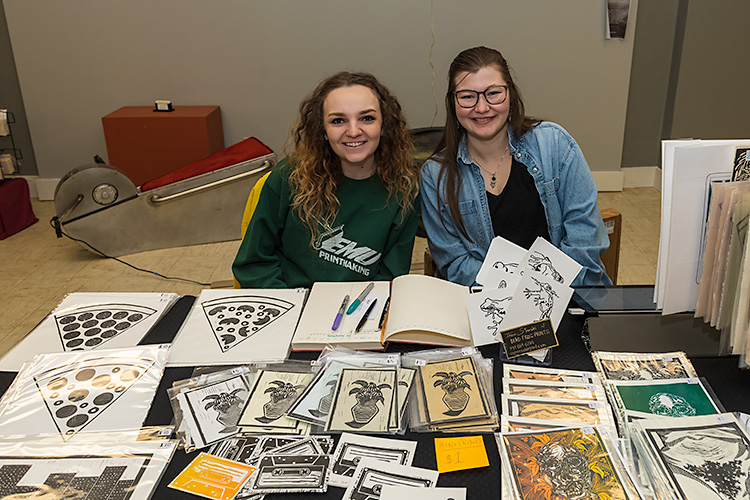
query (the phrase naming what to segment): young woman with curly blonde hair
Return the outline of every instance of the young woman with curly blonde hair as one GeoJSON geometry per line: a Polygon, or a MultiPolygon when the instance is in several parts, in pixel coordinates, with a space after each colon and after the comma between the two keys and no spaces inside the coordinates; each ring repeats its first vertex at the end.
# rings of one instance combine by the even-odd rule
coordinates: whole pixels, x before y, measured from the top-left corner
{"type": "Polygon", "coordinates": [[[413,165],[411,138],[401,107],[394,96],[370,74],[341,72],[323,81],[301,104],[297,123],[292,127],[290,141],[294,150],[275,167],[264,184],[258,204],[233,265],[233,273],[242,287],[263,288],[307,287],[316,281],[390,280],[399,275],[408,273],[417,222],[418,169],[413,165]]]}

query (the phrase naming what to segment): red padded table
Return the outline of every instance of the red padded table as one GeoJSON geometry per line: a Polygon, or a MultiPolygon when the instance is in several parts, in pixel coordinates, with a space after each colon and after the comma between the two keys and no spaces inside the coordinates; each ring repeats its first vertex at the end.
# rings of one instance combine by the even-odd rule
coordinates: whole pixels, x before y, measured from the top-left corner
{"type": "Polygon", "coordinates": [[[142,192],[154,189],[190,178],[273,153],[270,148],[253,136],[202,159],[183,166],[167,174],[145,183],[140,186],[142,192]]]}
{"type": "Polygon", "coordinates": [[[192,162],[224,149],[224,142],[220,106],[176,106],[172,112],[155,112],[153,107],[145,106],[125,106],[103,117],[102,121],[107,149],[109,164],[118,168],[137,186],[162,176],[192,162]]]}

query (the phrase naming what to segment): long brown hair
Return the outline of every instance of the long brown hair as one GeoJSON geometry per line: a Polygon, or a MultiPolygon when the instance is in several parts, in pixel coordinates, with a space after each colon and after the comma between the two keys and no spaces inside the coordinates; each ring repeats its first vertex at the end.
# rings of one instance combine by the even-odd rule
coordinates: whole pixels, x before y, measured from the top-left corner
{"type": "Polygon", "coordinates": [[[483,68],[490,66],[499,70],[508,85],[508,97],[510,105],[509,126],[515,138],[519,138],[529,130],[540,123],[539,120],[525,115],[525,107],[519,90],[515,85],[507,62],[500,52],[494,49],[481,46],[464,50],[455,57],[450,66],[448,77],[448,89],[445,96],[446,122],[443,134],[432,156],[441,163],[437,184],[438,206],[440,206],[441,183],[445,181],[445,191],[451,216],[463,236],[471,241],[458,207],[458,196],[461,186],[457,156],[459,147],[464,131],[459,122],[456,114],[454,93],[457,85],[457,75],[464,73],[474,73],[483,68]]]}
{"type": "Polygon", "coordinates": [[[341,205],[335,193],[344,176],[339,157],[335,154],[325,136],[323,112],[323,104],[329,93],[337,88],[361,85],[371,89],[377,97],[381,108],[382,122],[380,142],[375,154],[375,172],[387,190],[389,197],[396,196],[405,213],[413,209],[418,190],[418,168],[412,163],[412,144],[411,135],[398,100],[372,74],[340,72],[321,82],[316,88],[300,105],[298,121],[291,128],[290,141],[294,151],[289,155],[292,168],[290,182],[293,194],[292,206],[302,220],[310,229],[313,241],[319,233],[319,224],[331,225],[341,205]]]}

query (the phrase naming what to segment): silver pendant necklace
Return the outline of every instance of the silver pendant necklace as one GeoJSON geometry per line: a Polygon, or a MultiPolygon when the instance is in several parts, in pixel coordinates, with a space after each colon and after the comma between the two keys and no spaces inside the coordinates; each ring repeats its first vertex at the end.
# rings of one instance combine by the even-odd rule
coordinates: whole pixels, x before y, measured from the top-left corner
{"type": "Polygon", "coordinates": [[[475,160],[473,160],[476,165],[480,167],[484,171],[488,173],[491,177],[490,182],[490,187],[494,189],[496,185],[497,179],[496,174],[509,151],[509,145],[505,150],[495,170],[491,172],[485,168],[475,160]]]}

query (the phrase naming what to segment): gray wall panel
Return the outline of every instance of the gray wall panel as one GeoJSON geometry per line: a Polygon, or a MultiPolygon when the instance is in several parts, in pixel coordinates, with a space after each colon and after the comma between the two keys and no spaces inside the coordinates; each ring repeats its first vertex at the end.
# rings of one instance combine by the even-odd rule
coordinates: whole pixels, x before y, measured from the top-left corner
{"type": "MultiPolygon", "coordinates": [[[[378,2],[355,2],[339,0],[130,0],[126,2],[111,0],[3,0],[41,177],[57,178],[97,153],[107,157],[100,117],[124,105],[151,105],[154,99],[171,99],[175,105],[221,105],[227,146],[254,134],[280,153],[300,100],[322,77],[342,69],[368,70],[380,77],[401,99],[412,127],[430,126],[433,121],[432,70],[428,61],[431,39],[430,1],[383,0],[378,2]]],[[[437,124],[443,119],[442,101],[448,64],[459,50],[478,44],[493,46],[507,54],[533,114],[561,123],[578,139],[593,170],[619,171],[629,82],[636,5],[634,1],[626,40],[604,40],[605,3],[600,0],[531,0],[527,2],[478,0],[470,2],[434,0],[435,45],[433,51],[438,107],[437,124]]]]}

